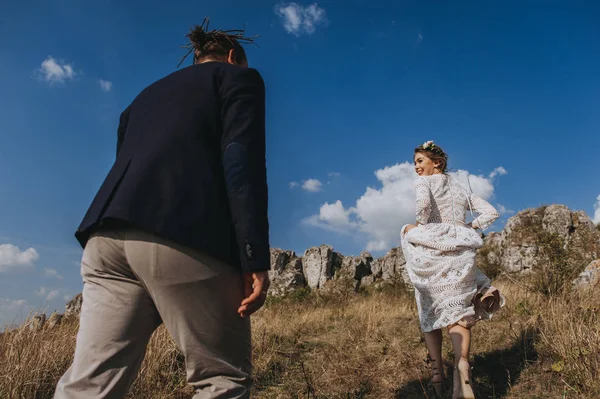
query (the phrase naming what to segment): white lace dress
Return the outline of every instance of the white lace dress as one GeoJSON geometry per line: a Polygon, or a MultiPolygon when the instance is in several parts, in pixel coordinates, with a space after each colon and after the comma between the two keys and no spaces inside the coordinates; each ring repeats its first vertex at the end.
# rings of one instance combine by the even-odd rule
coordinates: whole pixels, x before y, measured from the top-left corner
{"type": "Polygon", "coordinates": [[[474,308],[472,301],[475,295],[490,286],[491,282],[475,265],[475,251],[484,244],[478,233],[472,228],[466,225],[466,218],[470,203],[473,212],[478,215],[472,223],[473,227],[484,229],[493,223],[499,216],[495,208],[484,200],[465,190],[456,180],[445,174],[436,174],[429,176],[420,176],[415,181],[417,204],[417,227],[404,234],[406,226],[402,228],[401,241],[406,263],[408,275],[415,287],[415,293],[422,331],[428,332],[454,324],[464,319],[472,322],[493,316],[474,308]]]}

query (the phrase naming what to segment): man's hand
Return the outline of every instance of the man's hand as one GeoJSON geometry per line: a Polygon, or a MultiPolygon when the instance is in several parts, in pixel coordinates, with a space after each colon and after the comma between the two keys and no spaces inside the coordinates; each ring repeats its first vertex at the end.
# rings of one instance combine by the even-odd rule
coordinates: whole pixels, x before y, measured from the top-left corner
{"type": "Polygon", "coordinates": [[[238,312],[241,317],[248,317],[262,307],[266,299],[270,283],[268,271],[264,271],[262,272],[252,272],[243,274],[244,284],[245,298],[238,309],[238,312]]]}

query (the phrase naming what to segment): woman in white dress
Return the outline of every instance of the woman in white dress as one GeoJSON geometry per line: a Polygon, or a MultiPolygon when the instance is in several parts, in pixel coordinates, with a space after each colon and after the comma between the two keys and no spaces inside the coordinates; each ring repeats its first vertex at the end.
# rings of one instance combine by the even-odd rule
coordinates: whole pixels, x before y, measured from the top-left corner
{"type": "Polygon", "coordinates": [[[421,327],[424,333],[432,370],[431,384],[436,395],[441,395],[444,379],[441,349],[442,341],[442,328],[447,328],[455,354],[453,399],[475,398],[470,382],[469,354],[471,333],[470,328],[477,320],[488,319],[504,304],[504,299],[495,288],[491,286],[491,282],[474,264],[476,250],[484,244],[476,229],[485,229],[499,217],[495,208],[484,200],[469,192],[446,172],[447,154],[431,140],[414,149],[415,170],[419,176],[414,182],[417,200],[416,225],[407,225],[402,228],[401,239],[408,274],[414,286],[421,327]],[[471,223],[466,223],[467,210],[478,214],[471,223]]]}

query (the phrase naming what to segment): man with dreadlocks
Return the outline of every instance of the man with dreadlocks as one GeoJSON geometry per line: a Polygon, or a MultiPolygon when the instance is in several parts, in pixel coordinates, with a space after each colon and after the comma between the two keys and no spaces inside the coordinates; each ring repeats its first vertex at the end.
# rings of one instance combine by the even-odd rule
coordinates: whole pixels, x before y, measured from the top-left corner
{"type": "Polygon", "coordinates": [[[251,384],[251,345],[249,316],[263,305],[269,286],[268,270],[270,266],[265,147],[265,94],[263,80],[257,71],[247,67],[246,55],[240,43],[253,42],[240,31],[209,30],[206,21],[188,34],[191,43],[186,46],[194,56],[193,65],[175,72],[144,89],[120,116],[116,160],[75,235],[84,248],[81,270],[83,281],[83,304],[73,363],[58,384],[54,399],[105,398],[124,398],[132,385],[142,362],[149,339],[156,328],[163,322],[184,355],[188,382],[195,390],[194,398],[248,398],[251,384]]]}

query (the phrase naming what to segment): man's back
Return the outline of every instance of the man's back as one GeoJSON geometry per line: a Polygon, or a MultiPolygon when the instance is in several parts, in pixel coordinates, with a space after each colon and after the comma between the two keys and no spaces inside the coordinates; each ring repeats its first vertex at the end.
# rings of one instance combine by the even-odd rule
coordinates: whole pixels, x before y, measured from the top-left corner
{"type": "Polygon", "coordinates": [[[163,78],[143,90],[121,116],[119,127],[116,161],[75,235],[84,247],[91,232],[105,220],[114,219],[127,222],[192,248],[201,250],[231,264],[253,270],[252,264],[258,260],[268,267],[268,235],[264,129],[264,83],[256,70],[218,62],[207,62],[182,69],[163,78]]]}
{"type": "Polygon", "coordinates": [[[188,35],[195,65],[173,73],[144,89],[121,115],[118,131],[116,160],[75,235],[84,247],[81,265],[83,302],[73,363],[57,383],[54,399],[121,398],[126,396],[139,370],[151,335],[160,324],[164,325],[185,357],[186,379],[195,392],[194,398],[231,399],[249,398],[252,381],[250,316],[264,304],[269,286],[268,272],[270,268],[265,147],[265,100],[264,83],[256,70],[249,69],[245,52],[238,41],[252,41],[239,33],[220,30],[207,31],[208,23],[206,19],[202,25],[193,27],[188,35]]]}

